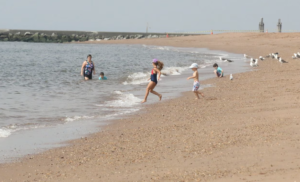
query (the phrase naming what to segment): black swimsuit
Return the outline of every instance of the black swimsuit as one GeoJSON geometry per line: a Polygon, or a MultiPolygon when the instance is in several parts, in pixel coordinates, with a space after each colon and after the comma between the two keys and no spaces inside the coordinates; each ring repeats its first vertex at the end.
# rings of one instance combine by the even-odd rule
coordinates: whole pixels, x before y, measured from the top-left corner
{"type": "Polygon", "coordinates": [[[86,77],[90,79],[92,79],[92,72],[94,69],[94,67],[93,62],[89,63],[90,62],[86,61],[87,63],[85,67],[84,73],[84,77],[86,77]]]}

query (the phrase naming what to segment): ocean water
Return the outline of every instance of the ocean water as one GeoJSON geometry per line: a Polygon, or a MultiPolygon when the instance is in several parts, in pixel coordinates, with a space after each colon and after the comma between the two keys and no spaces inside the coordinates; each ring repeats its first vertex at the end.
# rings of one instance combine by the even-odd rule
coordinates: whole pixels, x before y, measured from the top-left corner
{"type": "MultiPolygon", "coordinates": [[[[162,93],[165,100],[179,96],[181,92],[192,90],[192,81],[186,81],[186,77],[193,73],[187,67],[196,61],[200,67],[199,71],[201,79],[213,77],[213,71],[212,64],[216,62],[229,74],[246,71],[248,68],[242,55],[196,48],[183,48],[137,45],[65,44],[52,44],[11,42],[7,43],[0,42],[0,61],[2,65],[0,70],[0,155],[5,159],[30,153],[34,150],[43,149],[63,141],[83,136],[100,130],[102,125],[108,124],[109,120],[119,118],[139,111],[144,106],[140,103],[143,99],[145,90],[152,67],[151,59],[156,58],[164,62],[163,76],[156,89],[158,92],[162,93]],[[92,54],[96,72],[91,81],[84,81],[80,73],[81,66],[88,54],[92,54]],[[222,62],[218,56],[232,58],[233,63],[222,62]],[[98,78],[100,72],[104,72],[108,80],[101,82],[98,78]]],[[[147,105],[156,102],[158,98],[150,94],[147,105]]]]}

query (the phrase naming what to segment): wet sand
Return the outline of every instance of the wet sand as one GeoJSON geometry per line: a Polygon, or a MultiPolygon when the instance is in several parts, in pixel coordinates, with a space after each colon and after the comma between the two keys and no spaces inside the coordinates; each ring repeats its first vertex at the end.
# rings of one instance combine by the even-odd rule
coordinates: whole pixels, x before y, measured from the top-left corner
{"type": "Polygon", "coordinates": [[[184,93],[182,97],[148,106],[140,112],[131,117],[123,118],[106,127],[103,131],[82,139],[71,141],[69,146],[50,150],[37,155],[30,155],[18,162],[0,165],[0,182],[13,181],[61,181],[65,182],[82,181],[206,181],[226,182],[245,181],[251,182],[258,181],[270,181],[274,182],[291,181],[300,181],[300,94],[300,59],[291,60],[292,53],[300,51],[300,33],[281,34],[233,33],[224,34],[163,39],[108,41],[99,43],[117,43],[206,48],[250,55],[254,57],[263,56],[273,52],[279,52],[280,56],[290,63],[282,64],[273,59],[267,59],[259,62],[259,66],[250,72],[233,75],[234,79],[230,81],[228,75],[220,79],[216,78],[207,80],[201,83],[214,85],[203,90],[206,97],[196,101],[193,92],[184,93]]]}

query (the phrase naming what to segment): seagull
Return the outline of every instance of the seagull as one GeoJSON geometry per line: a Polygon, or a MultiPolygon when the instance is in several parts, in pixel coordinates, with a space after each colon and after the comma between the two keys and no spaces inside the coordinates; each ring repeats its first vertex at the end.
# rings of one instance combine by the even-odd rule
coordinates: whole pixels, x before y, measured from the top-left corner
{"type": "Polygon", "coordinates": [[[258,59],[255,59],[254,65],[257,66],[258,66],[258,59]]]}
{"type": "Polygon", "coordinates": [[[245,58],[249,58],[249,56],[245,54],[244,55],[245,58]]]}
{"type": "Polygon", "coordinates": [[[252,58],[250,60],[250,65],[251,67],[258,66],[258,59],[257,61],[252,58]]]}
{"type": "Polygon", "coordinates": [[[273,59],[274,59],[274,54],[272,53],[270,53],[269,56],[270,57],[273,59]]]}
{"type": "Polygon", "coordinates": [[[225,62],[234,62],[232,60],[226,59],[225,62]]]}
{"type": "Polygon", "coordinates": [[[227,59],[220,57],[219,57],[221,61],[228,62],[234,62],[231,60],[227,59]]]}
{"type": "Polygon", "coordinates": [[[297,54],[300,52],[296,53],[293,53],[295,54],[291,57],[294,59],[300,58],[300,54],[297,54]]]}
{"type": "Polygon", "coordinates": [[[233,76],[234,75],[230,74],[230,80],[233,80],[233,76]]]}
{"type": "Polygon", "coordinates": [[[279,62],[282,63],[289,63],[287,62],[280,57],[279,58],[279,62]]]}
{"type": "Polygon", "coordinates": [[[251,58],[250,61],[250,66],[253,67],[254,65],[253,58],[251,58]]]}
{"type": "Polygon", "coordinates": [[[272,59],[275,59],[273,58],[278,59],[278,54],[280,53],[277,52],[275,53],[271,53],[269,54],[272,59]]]}
{"type": "Polygon", "coordinates": [[[265,58],[261,56],[259,58],[260,60],[264,60],[265,58]]]}

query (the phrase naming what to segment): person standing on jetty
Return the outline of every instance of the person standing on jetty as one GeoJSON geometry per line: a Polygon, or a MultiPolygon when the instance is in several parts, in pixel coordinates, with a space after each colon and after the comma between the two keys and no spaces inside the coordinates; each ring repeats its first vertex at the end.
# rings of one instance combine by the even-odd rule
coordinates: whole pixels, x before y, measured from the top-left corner
{"type": "Polygon", "coordinates": [[[153,59],[152,63],[153,65],[153,70],[152,68],[150,79],[149,77],[148,81],[151,80],[147,87],[145,96],[144,101],[141,102],[144,103],[147,101],[147,96],[148,98],[149,92],[150,92],[158,96],[160,101],[162,99],[162,95],[153,90],[156,86],[158,82],[159,79],[160,81],[161,71],[164,66],[163,62],[162,62],[157,59],[153,59]]]}
{"type": "Polygon", "coordinates": [[[91,58],[92,60],[92,55],[89,54],[87,57],[87,60],[83,62],[81,69],[81,75],[84,76],[85,81],[86,80],[91,80],[92,78],[92,72],[95,76],[95,65],[92,61],[91,58]]]}
{"type": "Polygon", "coordinates": [[[187,80],[192,79],[193,77],[194,81],[193,87],[192,91],[195,93],[196,97],[196,100],[200,99],[199,94],[203,97],[204,97],[204,94],[201,92],[197,90],[200,88],[199,78],[198,69],[198,65],[197,63],[193,63],[189,68],[190,68],[194,71],[193,76],[187,78],[187,80]]]}

